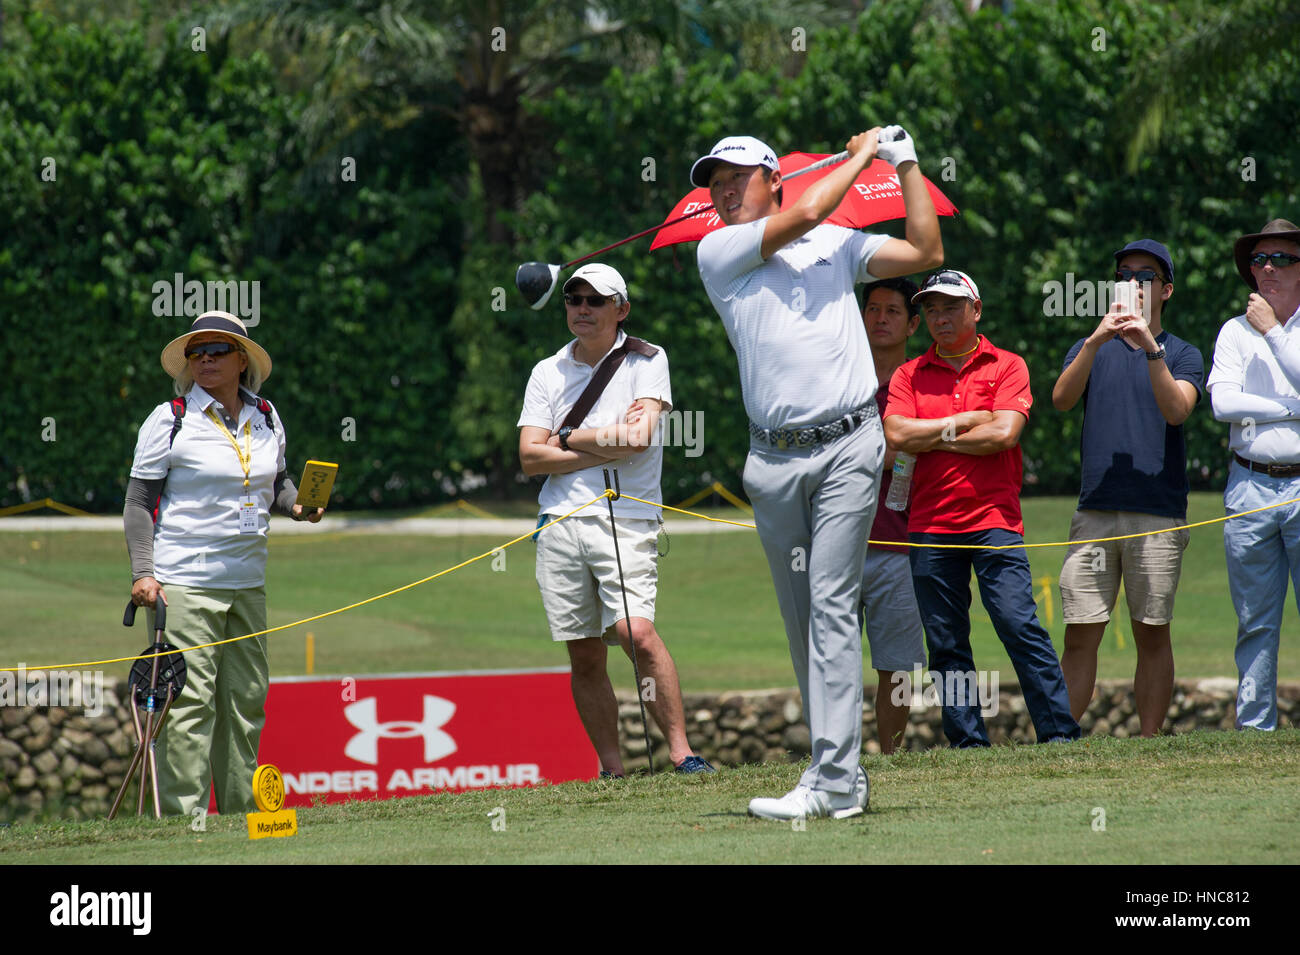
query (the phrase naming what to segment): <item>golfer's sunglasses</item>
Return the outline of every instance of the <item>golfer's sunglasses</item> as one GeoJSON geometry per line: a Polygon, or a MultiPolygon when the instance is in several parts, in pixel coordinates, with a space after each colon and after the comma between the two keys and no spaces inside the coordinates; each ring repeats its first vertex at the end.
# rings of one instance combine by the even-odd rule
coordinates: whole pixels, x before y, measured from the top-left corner
{"type": "Polygon", "coordinates": [[[229,342],[209,342],[188,347],[185,352],[186,359],[191,360],[204,355],[219,357],[241,350],[238,346],[229,342]]]}
{"type": "Polygon", "coordinates": [[[1252,266],[1262,268],[1271,261],[1275,269],[1280,269],[1288,267],[1300,261],[1300,256],[1278,251],[1270,254],[1257,253],[1250,256],[1249,261],[1252,266]]]}
{"type": "Polygon", "coordinates": [[[1115,273],[1116,279],[1122,281],[1136,280],[1141,283],[1155,282],[1157,279],[1164,285],[1165,281],[1158,271],[1148,268],[1134,270],[1126,267],[1117,269],[1115,273]]]}
{"type": "Polygon", "coordinates": [[[615,300],[616,296],[568,294],[564,294],[564,300],[567,305],[574,306],[579,306],[585,300],[589,306],[595,308],[602,307],[608,301],[615,300]]]}

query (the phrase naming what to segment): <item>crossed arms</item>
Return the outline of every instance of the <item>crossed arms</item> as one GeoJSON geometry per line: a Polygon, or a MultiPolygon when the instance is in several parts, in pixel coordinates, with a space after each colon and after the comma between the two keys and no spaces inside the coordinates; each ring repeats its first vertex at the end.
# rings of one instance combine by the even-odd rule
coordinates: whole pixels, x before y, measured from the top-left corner
{"type": "Polygon", "coordinates": [[[568,437],[569,452],[561,448],[557,434],[541,427],[525,426],[521,427],[519,452],[521,467],[526,475],[563,474],[624,459],[650,448],[663,403],[654,398],[638,398],[629,407],[622,422],[597,428],[575,429],[568,437]]]}
{"type": "Polygon", "coordinates": [[[890,449],[915,454],[937,450],[981,456],[994,454],[1015,447],[1019,440],[1027,419],[1022,413],[1012,410],[977,410],[961,412],[942,418],[929,419],[890,415],[884,421],[885,436],[890,449]]]}

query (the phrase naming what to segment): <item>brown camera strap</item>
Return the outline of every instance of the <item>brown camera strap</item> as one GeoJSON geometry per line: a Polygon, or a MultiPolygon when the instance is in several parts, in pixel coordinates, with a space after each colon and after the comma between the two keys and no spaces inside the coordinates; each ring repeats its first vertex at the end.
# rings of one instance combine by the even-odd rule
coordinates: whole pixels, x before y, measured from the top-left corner
{"type": "Polygon", "coordinates": [[[578,428],[605,389],[615,372],[630,352],[635,352],[646,357],[653,357],[659,350],[642,340],[631,336],[626,336],[623,344],[609,353],[595,371],[589,383],[561,424],[561,428],[566,427],[578,428]]]}

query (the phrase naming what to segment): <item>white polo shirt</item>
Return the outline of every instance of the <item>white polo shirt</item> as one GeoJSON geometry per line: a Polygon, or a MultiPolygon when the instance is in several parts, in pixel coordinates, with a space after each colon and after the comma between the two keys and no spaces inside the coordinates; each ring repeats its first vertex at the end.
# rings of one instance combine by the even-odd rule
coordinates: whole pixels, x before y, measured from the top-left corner
{"type": "Polygon", "coordinates": [[[889,238],[822,223],[764,260],[760,253],[766,218],[720,229],[705,236],[698,246],[698,265],[706,292],[718,313],[737,356],[746,411],[751,421],[763,428],[799,428],[828,422],[873,401],[877,385],[873,361],[853,284],[875,280],[868,267],[871,257],[889,238]]]}
{"type": "Polygon", "coordinates": [[[267,426],[264,414],[246,401],[242,404],[234,433],[242,450],[245,444],[244,426],[249,423],[251,445],[250,490],[257,505],[257,532],[240,534],[240,499],[245,492],[243,468],[225,433],[204,412],[216,403],[214,398],[196,383],[186,395],[186,412],[174,442],[168,446],[174,420],[169,402],[157,406],[140,429],[130,476],[143,479],[166,478],[154,531],[154,577],[161,582],[216,589],[240,589],[264,586],[269,520],[275,474],[285,468],[285,441],[283,425],[273,408],[274,434],[267,426]]]}
{"type": "MultiPolygon", "coordinates": [[[[551,356],[536,364],[529,379],[518,427],[531,426],[557,431],[597,369],[573,358],[576,339],[551,356]]],[[[629,406],[637,399],[647,398],[662,401],[662,412],[668,412],[672,405],[668,361],[662,346],[651,359],[630,351],[578,428],[597,428],[622,422],[629,406]]],[[[559,515],[586,503],[606,490],[601,466],[595,466],[564,474],[549,474],[539,496],[540,512],[559,515]]],[[[607,465],[618,469],[619,487],[624,492],[657,504],[662,502],[660,486],[663,450],[661,442],[656,440],[644,451],[607,465]]],[[[621,498],[613,503],[616,516],[630,518],[657,519],[661,509],[621,498]]],[[[608,506],[603,501],[580,512],[579,516],[608,515],[608,506]]],[[[622,344],[627,335],[620,329],[611,351],[622,344]]]]}
{"type": "MultiPolygon", "coordinates": [[[[1300,390],[1289,380],[1279,364],[1275,350],[1284,349],[1300,353],[1300,309],[1281,326],[1271,329],[1267,336],[1259,334],[1242,314],[1223,324],[1216,342],[1212,367],[1206,387],[1211,390],[1218,384],[1230,382],[1240,385],[1243,392],[1268,398],[1296,400],[1300,397],[1300,390]]],[[[1231,423],[1229,445],[1231,450],[1252,461],[1263,464],[1300,464],[1300,420],[1256,422],[1247,428],[1238,423],[1231,423]]]]}

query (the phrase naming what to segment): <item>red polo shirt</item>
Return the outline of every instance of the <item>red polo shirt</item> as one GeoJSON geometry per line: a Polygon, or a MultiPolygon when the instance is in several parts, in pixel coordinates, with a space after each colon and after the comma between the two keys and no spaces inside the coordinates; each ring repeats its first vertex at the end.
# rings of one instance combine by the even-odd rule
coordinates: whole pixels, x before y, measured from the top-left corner
{"type": "MultiPolygon", "coordinates": [[[[1023,534],[1019,495],[1023,476],[1022,457],[1019,445],[992,455],[972,455],[937,450],[919,454],[913,477],[908,531],[912,533],[965,533],[1000,528],[1023,534]]],[[[898,369],[891,380],[885,416],[898,415],[910,418],[937,419],[970,410],[1016,411],[1027,416],[1032,403],[1028,367],[1018,355],[995,347],[981,334],[978,346],[959,371],[937,356],[935,346],[898,369]]]]}

